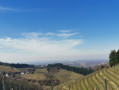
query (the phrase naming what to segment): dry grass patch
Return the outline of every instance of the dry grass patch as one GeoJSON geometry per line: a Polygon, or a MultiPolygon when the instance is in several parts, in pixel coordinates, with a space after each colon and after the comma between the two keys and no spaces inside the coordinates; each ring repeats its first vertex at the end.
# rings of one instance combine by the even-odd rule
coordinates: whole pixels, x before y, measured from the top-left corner
{"type": "Polygon", "coordinates": [[[56,79],[60,80],[61,83],[63,83],[67,81],[79,79],[79,78],[83,77],[83,75],[69,71],[62,69],[58,72],[59,73],[53,74],[56,79]]]}
{"type": "Polygon", "coordinates": [[[23,78],[35,80],[43,80],[47,79],[45,75],[44,74],[40,74],[34,73],[36,74],[26,74],[22,75],[23,78]]]}
{"type": "Polygon", "coordinates": [[[8,73],[13,72],[20,72],[18,69],[14,68],[8,66],[0,65],[0,72],[6,72],[8,73]]]}

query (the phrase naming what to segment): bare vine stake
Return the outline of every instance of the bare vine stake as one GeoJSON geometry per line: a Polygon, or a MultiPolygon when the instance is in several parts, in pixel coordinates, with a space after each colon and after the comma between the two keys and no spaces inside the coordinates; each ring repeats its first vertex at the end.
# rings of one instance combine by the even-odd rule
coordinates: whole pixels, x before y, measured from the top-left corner
{"type": "Polygon", "coordinates": [[[70,90],[70,84],[69,86],[69,90],[70,90]]]}
{"type": "Polygon", "coordinates": [[[53,83],[54,84],[53,80],[53,76],[51,76],[51,90],[53,90],[53,85],[54,87],[53,83]]]}
{"type": "Polygon", "coordinates": [[[107,79],[105,79],[105,90],[107,90],[107,79]]]}
{"type": "Polygon", "coordinates": [[[98,90],[97,86],[96,85],[96,90],[98,90]]]}

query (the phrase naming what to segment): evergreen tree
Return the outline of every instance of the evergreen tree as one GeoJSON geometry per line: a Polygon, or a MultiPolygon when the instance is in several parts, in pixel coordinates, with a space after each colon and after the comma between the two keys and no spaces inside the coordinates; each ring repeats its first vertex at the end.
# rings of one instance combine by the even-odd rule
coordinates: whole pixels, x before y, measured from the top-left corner
{"type": "Polygon", "coordinates": [[[117,55],[116,51],[114,50],[112,50],[109,57],[109,63],[111,67],[117,65],[118,64],[117,55]]]}
{"type": "Polygon", "coordinates": [[[117,57],[116,55],[118,63],[119,63],[119,49],[117,52],[117,57]]]}

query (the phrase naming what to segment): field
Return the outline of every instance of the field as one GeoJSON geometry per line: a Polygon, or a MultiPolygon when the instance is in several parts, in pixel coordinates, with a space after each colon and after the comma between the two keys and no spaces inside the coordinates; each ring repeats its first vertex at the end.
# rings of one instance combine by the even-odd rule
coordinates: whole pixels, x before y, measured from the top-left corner
{"type": "Polygon", "coordinates": [[[116,66],[108,69],[103,69],[87,76],[84,77],[86,78],[82,78],[82,79],[75,82],[71,84],[64,85],[62,88],[62,90],[69,90],[70,87],[70,90],[105,90],[105,79],[107,79],[107,89],[110,90],[119,90],[119,65],[116,66]]]}

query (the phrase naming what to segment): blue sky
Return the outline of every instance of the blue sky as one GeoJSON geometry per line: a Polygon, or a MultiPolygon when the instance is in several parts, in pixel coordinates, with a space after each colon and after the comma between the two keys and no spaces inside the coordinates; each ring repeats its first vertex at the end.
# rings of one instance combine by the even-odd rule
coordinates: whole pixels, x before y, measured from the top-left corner
{"type": "Polygon", "coordinates": [[[86,60],[99,59],[97,60],[104,59],[108,59],[108,55],[110,51],[110,50],[115,49],[117,50],[119,45],[118,39],[119,37],[118,33],[119,33],[119,1],[117,0],[74,0],[19,0],[0,0],[0,56],[0,60],[3,61],[14,62],[31,61],[58,60],[86,60]]]}

